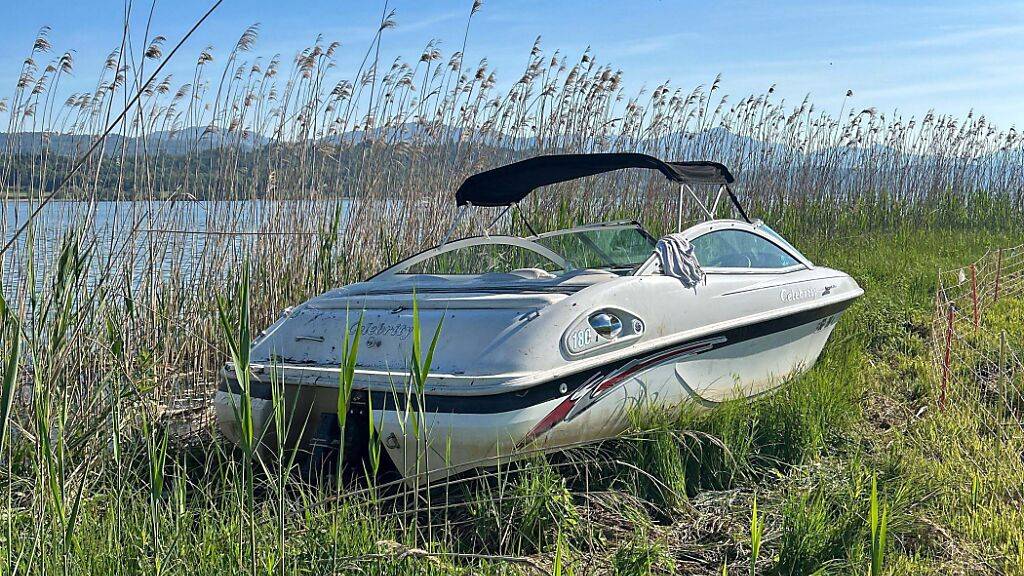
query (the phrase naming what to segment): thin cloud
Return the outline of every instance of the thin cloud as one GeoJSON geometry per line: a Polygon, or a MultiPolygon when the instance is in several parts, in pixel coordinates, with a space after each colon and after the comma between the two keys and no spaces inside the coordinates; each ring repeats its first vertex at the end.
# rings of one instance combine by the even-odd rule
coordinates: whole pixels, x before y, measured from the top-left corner
{"type": "Polygon", "coordinates": [[[619,47],[613,47],[607,51],[610,57],[625,57],[646,55],[664,52],[678,47],[680,40],[687,39],[696,39],[700,36],[695,33],[676,33],[672,34],[641,38],[622,43],[619,47]]]}
{"type": "Polygon", "coordinates": [[[983,78],[971,77],[922,82],[909,82],[873,89],[858,90],[858,97],[865,100],[896,98],[915,98],[945,94],[949,94],[1019,86],[1023,83],[1019,76],[1004,76],[983,78]]]}
{"type": "Polygon", "coordinates": [[[950,47],[960,46],[981,40],[988,40],[1006,37],[1015,37],[1024,34],[1024,25],[1002,25],[979,28],[963,28],[949,31],[934,35],[911,39],[880,42],[851,46],[844,50],[851,53],[880,52],[903,49],[950,47]]]}
{"type": "Polygon", "coordinates": [[[399,18],[398,25],[395,29],[396,32],[409,32],[421,30],[441,23],[446,22],[460,18],[468,18],[468,11],[450,11],[450,12],[434,15],[411,22],[407,24],[403,24],[399,18]]]}

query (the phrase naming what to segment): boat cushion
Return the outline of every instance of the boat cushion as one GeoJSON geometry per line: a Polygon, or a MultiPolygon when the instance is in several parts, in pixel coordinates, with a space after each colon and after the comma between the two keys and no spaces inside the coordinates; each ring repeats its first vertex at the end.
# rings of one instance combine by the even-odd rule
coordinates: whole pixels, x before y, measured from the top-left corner
{"type": "Polygon", "coordinates": [[[540,279],[550,279],[555,277],[555,275],[549,272],[539,268],[518,268],[510,271],[510,274],[518,276],[525,279],[535,280],[540,279]]]}

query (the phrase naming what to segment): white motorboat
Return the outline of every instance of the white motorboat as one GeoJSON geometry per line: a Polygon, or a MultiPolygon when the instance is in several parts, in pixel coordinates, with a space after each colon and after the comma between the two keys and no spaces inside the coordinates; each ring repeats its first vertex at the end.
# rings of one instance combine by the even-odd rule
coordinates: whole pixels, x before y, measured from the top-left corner
{"type": "Polygon", "coordinates": [[[291,424],[286,444],[326,456],[344,437],[346,460],[364,455],[369,438],[377,438],[395,471],[416,483],[490,465],[528,449],[546,451],[618,434],[628,426],[630,411],[642,406],[672,407],[688,401],[710,406],[732,397],[761,394],[815,363],[841,314],[863,291],[847,273],[815,265],[764,223],[750,220],[728,185],[734,180],[724,165],[711,162],[664,162],[642,154],[543,155],[467,178],[456,195],[460,211],[453,230],[479,207],[500,207],[517,212],[519,201],[541,186],[619,169],[655,169],[679,185],[680,203],[687,192],[703,207],[708,220],[657,241],[636,222],[602,223],[520,237],[487,234],[445,242],[383,270],[366,281],[331,290],[289,310],[253,342],[247,395],[230,364],[224,368],[215,403],[220,428],[229,439],[238,439],[237,405],[250,397],[255,430],[270,435],[272,384],[280,383],[291,424]],[[338,394],[346,331],[359,339],[345,431],[338,424],[338,394]],[[423,351],[428,349],[437,326],[441,326],[427,375],[417,381],[410,366],[415,313],[418,317],[423,351]],[[722,199],[729,201],[741,219],[712,219],[722,199]],[[694,187],[710,186],[712,202],[703,202],[694,187]]]}

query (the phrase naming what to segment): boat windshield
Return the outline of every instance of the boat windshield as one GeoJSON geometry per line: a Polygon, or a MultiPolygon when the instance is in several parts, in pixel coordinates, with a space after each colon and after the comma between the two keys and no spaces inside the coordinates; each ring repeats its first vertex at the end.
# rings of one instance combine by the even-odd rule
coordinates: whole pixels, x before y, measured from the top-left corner
{"type": "Polygon", "coordinates": [[[575,268],[606,269],[621,273],[628,273],[647,260],[655,247],[655,240],[636,225],[579,228],[543,234],[533,240],[559,254],[575,268]]]}
{"type": "Polygon", "coordinates": [[[444,244],[413,256],[381,272],[377,276],[390,276],[396,274],[454,276],[471,276],[495,273],[511,273],[526,278],[545,278],[579,269],[602,269],[622,275],[629,274],[649,258],[655,248],[655,241],[635,223],[610,223],[550,232],[527,238],[504,236],[471,237],[444,244]]]}

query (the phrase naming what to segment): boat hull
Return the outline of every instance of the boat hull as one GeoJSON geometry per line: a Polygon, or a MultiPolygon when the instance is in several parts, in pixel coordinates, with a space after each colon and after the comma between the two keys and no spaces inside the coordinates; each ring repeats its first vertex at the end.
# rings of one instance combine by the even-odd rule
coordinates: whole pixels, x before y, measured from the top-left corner
{"type": "MultiPolygon", "coordinates": [[[[526,390],[483,395],[406,394],[407,390],[369,391],[356,382],[344,434],[336,425],[338,409],[338,387],[283,382],[283,390],[289,431],[285,444],[314,453],[320,447],[338,445],[337,439],[345,437],[346,453],[365,449],[352,444],[352,437],[365,441],[372,426],[396,471],[413,484],[429,482],[471,469],[485,467],[529,453],[551,451],[615,436],[629,428],[641,408],[671,410],[689,401],[705,407],[733,398],[764,394],[792,376],[813,366],[850,299],[768,320],[738,326],[687,341],[679,342],[538,384],[526,390]]],[[[214,403],[221,429],[229,439],[238,442],[237,405],[243,400],[237,385],[226,379],[217,393],[214,403]]],[[[271,446],[273,409],[269,383],[255,379],[249,392],[253,403],[254,428],[271,446]]]]}

